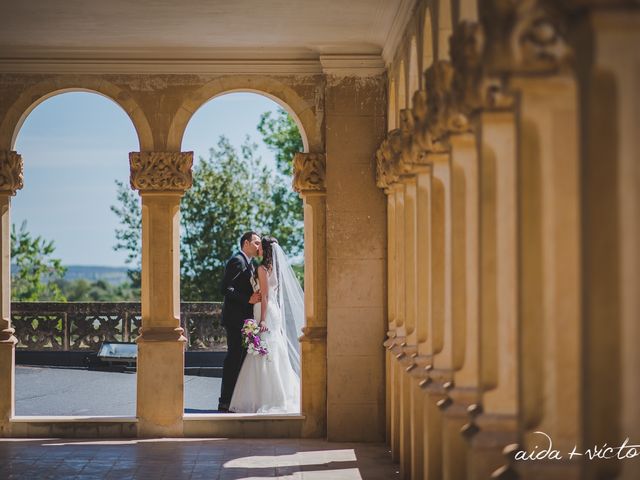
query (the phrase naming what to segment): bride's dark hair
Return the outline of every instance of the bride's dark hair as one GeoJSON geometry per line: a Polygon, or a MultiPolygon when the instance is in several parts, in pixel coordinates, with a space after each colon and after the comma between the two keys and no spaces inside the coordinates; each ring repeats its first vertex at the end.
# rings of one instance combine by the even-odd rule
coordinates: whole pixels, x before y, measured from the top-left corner
{"type": "Polygon", "coordinates": [[[262,245],[263,252],[262,265],[268,270],[270,270],[273,264],[273,251],[272,244],[278,243],[277,238],[270,236],[266,235],[263,236],[261,241],[262,245]]]}

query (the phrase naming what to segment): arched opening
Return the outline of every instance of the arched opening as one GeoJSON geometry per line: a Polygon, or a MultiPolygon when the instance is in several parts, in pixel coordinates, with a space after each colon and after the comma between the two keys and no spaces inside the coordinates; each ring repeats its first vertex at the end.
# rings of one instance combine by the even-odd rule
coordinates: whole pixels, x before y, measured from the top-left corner
{"type": "MultiPolygon", "coordinates": [[[[12,202],[12,323],[17,333],[15,415],[135,415],[136,393],[135,359],[131,358],[121,363],[100,362],[97,354],[104,342],[131,344],[136,338],[139,325],[139,290],[128,274],[127,253],[113,248],[117,245],[118,218],[111,210],[118,205],[116,181],[128,186],[129,178],[128,151],[139,150],[139,141],[132,121],[123,108],[104,94],[84,89],[64,89],[47,93],[31,104],[22,115],[14,132],[14,147],[24,158],[24,187],[12,202]]],[[[136,262],[135,254],[129,260],[136,262]]]]}
{"type": "Polygon", "coordinates": [[[411,40],[410,45],[409,70],[409,86],[408,97],[412,98],[414,94],[420,87],[420,74],[418,62],[418,55],[415,35],[411,40]]]}
{"type": "Polygon", "coordinates": [[[438,27],[437,60],[447,60],[450,58],[449,53],[449,38],[453,31],[452,15],[451,0],[440,0],[438,3],[438,27]]]}
{"type": "MultiPolygon", "coordinates": [[[[432,9],[428,8],[425,11],[424,22],[422,32],[422,65],[421,72],[423,72],[432,65],[434,58],[434,43],[432,27],[431,10],[432,9]]],[[[424,80],[421,75],[421,82],[424,82],[424,80]]]]}
{"type": "MultiPolygon", "coordinates": [[[[300,122],[269,95],[243,90],[231,90],[217,95],[201,104],[190,118],[182,136],[181,151],[194,151],[193,186],[185,194],[181,203],[181,302],[207,308],[197,313],[194,306],[182,319],[188,342],[186,363],[188,372],[190,363],[201,372],[207,367],[218,376],[185,379],[185,412],[189,414],[216,413],[219,407],[240,407],[234,399],[248,388],[244,380],[254,373],[252,367],[269,361],[272,366],[282,351],[277,323],[269,333],[261,333],[262,340],[271,345],[267,360],[260,355],[247,355],[244,360],[234,358],[241,336],[239,322],[222,317],[222,305],[226,299],[230,304],[228,260],[240,253],[240,239],[244,232],[255,231],[261,236],[274,236],[287,256],[300,284],[304,284],[304,218],[301,198],[292,190],[293,156],[306,148],[306,135],[299,128],[300,122]],[[240,377],[235,387],[228,383],[231,368],[240,377]],[[190,388],[197,383],[201,385],[197,388],[190,388]]],[[[260,382],[272,381],[257,376],[251,383],[257,400],[260,396],[260,382]]],[[[245,413],[272,413],[281,407],[277,405],[262,409],[255,405],[256,411],[241,411],[245,413]]],[[[259,305],[248,309],[257,320],[262,314],[259,305]]],[[[273,310],[267,310],[266,323],[278,321],[273,310]]],[[[288,411],[291,405],[280,406],[288,413],[300,413],[299,393],[295,412],[288,411]]],[[[256,271],[265,259],[256,256],[253,267],[256,271]]],[[[233,289],[241,288],[235,283],[244,281],[242,275],[233,282],[233,289]]],[[[300,374],[298,366],[296,390],[300,391],[300,374]]],[[[264,301],[274,302],[273,297],[264,301]]]]}
{"type": "Polygon", "coordinates": [[[408,108],[407,103],[407,96],[406,91],[407,87],[406,82],[405,65],[404,61],[401,61],[399,67],[397,75],[398,75],[397,86],[398,91],[397,96],[396,124],[396,125],[400,125],[399,118],[399,114],[400,110],[408,108]]]}
{"type": "Polygon", "coordinates": [[[396,128],[397,128],[396,119],[396,85],[395,81],[392,77],[389,82],[389,89],[388,112],[387,118],[388,120],[388,132],[396,128]]]}
{"type": "Polygon", "coordinates": [[[454,25],[462,21],[469,21],[474,22],[478,20],[478,8],[476,0],[457,0],[453,6],[453,23],[454,25]]]}

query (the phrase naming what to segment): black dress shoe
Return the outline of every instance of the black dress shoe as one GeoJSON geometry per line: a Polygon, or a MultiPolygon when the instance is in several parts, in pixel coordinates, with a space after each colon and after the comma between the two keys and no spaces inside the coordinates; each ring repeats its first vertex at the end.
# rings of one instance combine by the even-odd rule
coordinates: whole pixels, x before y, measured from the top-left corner
{"type": "Polygon", "coordinates": [[[219,404],[218,409],[217,409],[219,413],[228,413],[229,411],[229,406],[224,404],[219,404]]]}

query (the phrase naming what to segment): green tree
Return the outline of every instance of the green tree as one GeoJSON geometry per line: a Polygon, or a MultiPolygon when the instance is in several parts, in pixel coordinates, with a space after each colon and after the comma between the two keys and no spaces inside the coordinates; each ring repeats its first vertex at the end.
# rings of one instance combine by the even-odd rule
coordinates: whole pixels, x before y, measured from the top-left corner
{"type": "Polygon", "coordinates": [[[295,122],[287,112],[281,108],[278,108],[273,116],[271,111],[262,114],[257,128],[263,137],[263,141],[275,152],[277,168],[283,175],[292,176],[293,170],[292,161],[295,154],[303,150],[303,142],[297,126],[295,122]]]}
{"type": "MultiPolygon", "coordinates": [[[[238,247],[238,240],[242,232],[251,229],[276,236],[285,250],[294,258],[302,253],[303,226],[300,219],[285,200],[290,188],[290,178],[266,166],[260,157],[256,155],[257,146],[247,137],[239,151],[232,146],[226,137],[221,137],[216,147],[211,149],[209,159],[201,159],[194,168],[193,185],[185,194],[181,203],[181,297],[188,301],[221,300],[219,286],[226,260],[238,247]]],[[[123,184],[117,183],[120,206],[111,208],[119,216],[122,228],[116,233],[118,242],[113,248],[127,250],[129,263],[139,265],[140,251],[140,214],[134,208],[139,205],[136,194],[123,184]]]]}
{"type": "Polygon", "coordinates": [[[131,301],[139,301],[140,297],[139,290],[132,287],[130,282],[126,282],[116,285],[111,284],[103,280],[98,280],[91,282],[82,278],[81,279],[69,280],[62,279],[56,280],[56,283],[68,301],[77,302],[108,302],[131,301]]]}
{"type": "Polygon", "coordinates": [[[12,301],[67,301],[55,280],[63,279],[66,269],[62,265],[60,260],[52,257],[55,251],[54,241],[47,241],[40,236],[33,237],[27,230],[26,221],[24,221],[18,230],[14,223],[11,229],[11,252],[12,262],[15,269],[12,273],[12,301]]]}
{"type": "MultiPolygon", "coordinates": [[[[220,300],[218,288],[226,260],[238,247],[237,242],[241,232],[251,229],[277,237],[282,247],[291,257],[300,259],[303,252],[303,212],[301,198],[291,189],[292,162],[294,154],[304,147],[295,121],[282,109],[278,109],[275,113],[267,112],[261,115],[258,127],[264,141],[276,154],[276,172],[268,168],[256,154],[257,146],[247,138],[238,152],[224,136],[219,139],[217,146],[211,149],[209,159],[201,159],[194,169],[193,187],[187,191],[181,202],[181,295],[184,300],[220,300]]],[[[134,287],[140,287],[140,228],[141,218],[139,197],[121,182],[117,182],[117,205],[110,208],[120,218],[121,228],[117,229],[115,249],[127,251],[127,263],[130,267],[129,275],[134,287]]],[[[303,266],[300,262],[295,270],[302,280],[303,266]]]]}
{"type": "Polygon", "coordinates": [[[124,262],[129,266],[128,275],[132,285],[135,288],[140,288],[141,256],[141,231],[140,227],[141,221],[141,202],[139,196],[134,194],[129,187],[120,181],[116,180],[117,192],[117,205],[112,205],[110,208],[120,220],[121,228],[115,229],[116,243],[113,250],[120,251],[124,251],[128,254],[124,262]]]}
{"type": "MultiPolygon", "coordinates": [[[[275,154],[277,170],[284,181],[273,192],[274,201],[278,206],[269,218],[266,231],[270,232],[278,238],[283,248],[291,257],[300,256],[303,252],[304,235],[303,224],[303,206],[301,198],[292,190],[291,185],[293,170],[293,158],[295,154],[303,150],[303,141],[296,123],[284,109],[279,108],[274,112],[264,112],[261,116],[257,127],[265,142],[275,154]]],[[[303,269],[299,268],[296,272],[302,281],[303,269]]]]}

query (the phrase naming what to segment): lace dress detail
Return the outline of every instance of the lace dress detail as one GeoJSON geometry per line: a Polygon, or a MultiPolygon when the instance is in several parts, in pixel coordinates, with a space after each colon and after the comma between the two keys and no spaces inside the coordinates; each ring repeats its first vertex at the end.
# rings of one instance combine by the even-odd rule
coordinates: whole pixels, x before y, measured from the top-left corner
{"type": "MultiPolygon", "coordinates": [[[[247,355],[242,365],[232,397],[229,410],[238,413],[300,413],[300,380],[291,365],[288,354],[282,316],[278,302],[278,282],[275,274],[269,273],[267,276],[269,292],[267,309],[265,319],[268,331],[261,333],[261,340],[266,343],[268,351],[267,356],[253,355],[247,355]]],[[[259,321],[261,313],[261,303],[254,304],[254,318],[259,321]]]]}

